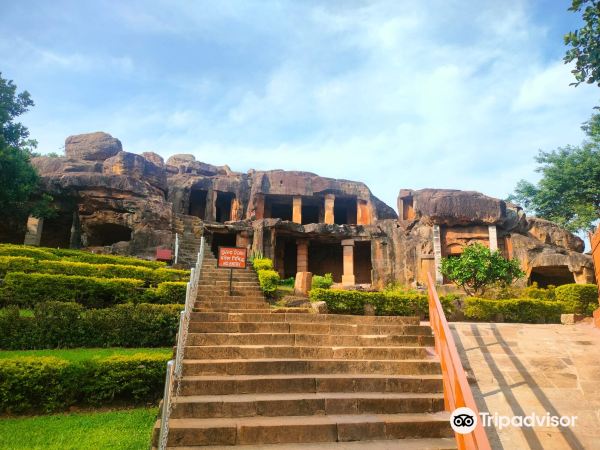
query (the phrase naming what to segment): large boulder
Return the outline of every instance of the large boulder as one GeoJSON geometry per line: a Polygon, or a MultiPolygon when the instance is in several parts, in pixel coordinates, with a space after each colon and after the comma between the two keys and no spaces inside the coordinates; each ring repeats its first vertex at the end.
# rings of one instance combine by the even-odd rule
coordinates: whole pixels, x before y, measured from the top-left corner
{"type": "Polygon", "coordinates": [[[117,154],[122,151],[122,145],[120,141],[109,134],[102,132],[96,132],[70,136],[65,140],[65,153],[68,159],[81,159],[91,161],[103,161],[117,154]]]}
{"type": "Polygon", "coordinates": [[[559,246],[580,253],[584,251],[584,241],[567,230],[550,221],[534,217],[527,217],[527,223],[528,227],[527,230],[529,234],[538,240],[544,243],[559,246]]]}
{"type": "MultiPolygon", "coordinates": [[[[422,218],[427,222],[452,226],[474,224],[502,224],[507,219],[506,212],[506,203],[502,200],[486,196],[478,192],[444,189],[424,189],[412,192],[413,205],[417,218],[422,218]]],[[[406,191],[402,190],[400,194],[406,196],[406,191]]],[[[399,196],[399,205],[401,198],[399,196]]]]}
{"type": "Polygon", "coordinates": [[[107,175],[122,175],[146,181],[152,185],[164,191],[167,189],[166,176],[164,170],[142,156],[127,152],[119,152],[118,154],[104,161],[103,166],[103,173],[107,175]]]}

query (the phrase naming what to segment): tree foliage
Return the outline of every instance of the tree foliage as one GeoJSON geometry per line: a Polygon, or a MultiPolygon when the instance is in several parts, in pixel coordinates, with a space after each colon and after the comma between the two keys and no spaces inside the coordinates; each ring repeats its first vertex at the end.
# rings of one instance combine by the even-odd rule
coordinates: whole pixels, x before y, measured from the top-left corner
{"type": "Polygon", "coordinates": [[[590,230],[594,229],[594,223],[600,216],[600,114],[596,114],[581,127],[586,132],[587,138],[580,146],[568,146],[549,152],[540,151],[536,159],[539,165],[536,171],[542,174],[540,181],[536,184],[523,180],[519,181],[509,200],[517,203],[538,216],[558,223],[571,231],[590,230]]]}
{"type": "Polygon", "coordinates": [[[3,79],[0,72],[0,209],[6,217],[13,217],[31,213],[41,217],[51,215],[51,208],[49,208],[50,196],[42,195],[35,202],[31,201],[32,195],[37,191],[39,183],[38,175],[30,163],[31,153],[37,145],[36,141],[29,138],[29,130],[22,124],[14,120],[26,112],[35,104],[26,90],[17,94],[17,86],[10,80],[3,79]]]}
{"type": "Polygon", "coordinates": [[[497,251],[492,251],[487,247],[479,243],[475,243],[467,246],[459,257],[442,258],[441,271],[443,275],[465,291],[470,296],[482,296],[488,287],[497,283],[508,285],[525,275],[520,266],[518,259],[507,260],[497,251]]]}
{"type": "Polygon", "coordinates": [[[579,12],[583,10],[582,16],[584,24],[580,29],[570,32],[564,36],[565,45],[571,47],[567,50],[564,60],[566,64],[575,61],[575,69],[572,71],[577,81],[575,85],[585,82],[590,84],[597,83],[600,87],[600,0],[572,0],[572,5],[568,10],[574,12],[579,12]]]}

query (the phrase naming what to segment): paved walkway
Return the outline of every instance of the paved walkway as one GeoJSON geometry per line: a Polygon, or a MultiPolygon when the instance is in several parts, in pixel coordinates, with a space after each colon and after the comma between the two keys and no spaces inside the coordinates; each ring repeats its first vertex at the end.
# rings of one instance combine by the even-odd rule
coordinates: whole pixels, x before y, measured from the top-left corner
{"type": "Polygon", "coordinates": [[[543,325],[476,323],[450,323],[465,368],[471,379],[471,383],[480,411],[507,416],[525,416],[534,413],[540,415],[577,416],[574,427],[551,427],[519,428],[509,426],[502,429],[495,427],[485,428],[493,448],[510,450],[531,449],[537,450],[572,449],[600,450],[600,331],[585,323],[574,325],[543,325]]]}

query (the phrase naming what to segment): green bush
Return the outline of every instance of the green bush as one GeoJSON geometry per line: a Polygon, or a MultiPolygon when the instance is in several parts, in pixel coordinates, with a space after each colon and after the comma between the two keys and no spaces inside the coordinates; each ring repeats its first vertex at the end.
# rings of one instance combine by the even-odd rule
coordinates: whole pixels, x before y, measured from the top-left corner
{"type": "Polygon", "coordinates": [[[598,306],[598,287],[594,284],[567,284],[556,287],[555,292],[556,301],[564,302],[567,306],[567,312],[589,315],[591,316],[593,312],[598,306]]]}
{"type": "Polygon", "coordinates": [[[477,298],[466,298],[464,312],[466,318],[473,320],[493,322],[501,318],[504,322],[533,323],[560,323],[560,315],[565,312],[565,305],[561,302],[526,298],[522,299],[493,300],[477,298]]]}
{"type": "Polygon", "coordinates": [[[156,400],[161,397],[164,384],[165,364],[167,359],[161,355],[139,353],[129,356],[115,356],[75,362],[66,361],[55,357],[24,357],[5,359],[0,359],[0,411],[8,413],[50,412],[62,410],[75,405],[85,405],[100,406],[118,403],[137,404],[156,400]]]}
{"type": "Polygon", "coordinates": [[[71,256],[67,256],[62,259],[77,262],[83,262],[93,264],[105,264],[128,265],[145,267],[153,269],[162,268],[166,266],[166,263],[162,261],[151,261],[128,257],[112,255],[97,254],[86,252],[78,252],[78,254],[71,256]]]}
{"type": "Polygon", "coordinates": [[[333,284],[333,280],[332,275],[331,273],[327,273],[323,276],[316,275],[312,277],[312,289],[329,289],[333,284]]]}
{"type": "Polygon", "coordinates": [[[282,279],[278,282],[279,286],[284,286],[293,288],[295,285],[295,278],[293,277],[288,277],[290,278],[282,279]]]}
{"type": "Polygon", "coordinates": [[[254,258],[252,264],[253,262],[253,267],[255,271],[268,270],[272,270],[274,269],[273,262],[271,259],[267,258],[254,258]]]}
{"type": "Polygon", "coordinates": [[[40,302],[53,300],[69,302],[74,301],[89,307],[104,307],[119,303],[136,301],[140,298],[144,282],[140,280],[116,278],[103,278],[33,273],[10,272],[5,276],[4,283],[0,291],[0,297],[5,305],[14,304],[24,307],[31,307],[40,302]]]}
{"type": "Polygon", "coordinates": [[[150,285],[155,285],[162,282],[171,281],[181,281],[189,278],[189,271],[164,268],[156,269],[152,269],[147,267],[115,264],[94,264],[61,260],[57,261],[51,260],[38,260],[30,257],[0,256],[0,277],[9,272],[44,273],[83,276],[89,276],[105,278],[129,278],[143,280],[150,285]]]}
{"type": "MultiPolygon", "coordinates": [[[[311,301],[324,301],[327,305],[329,312],[336,314],[347,314],[360,315],[364,314],[365,304],[374,306],[376,315],[392,315],[428,317],[428,300],[427,295],[413,292],[372,292],[332,289],[311,289],[310,294],[311,301]]],[[[453,297],[442,297],[440,300],[447,316],[453,312],[453,297]]]]}
{"type": "Polygon", "coordinates": [[[261,289],[267,296],[272,295],[276,291],[280,278],[279,274],[273,270],[260,270],[257,272],[261,289]]]}
{"type": "Polygon", "coordinates": [[[533,284],[524,288],[522,292],[522,297],[527,298],[533,298],[542,300],[551,301],[556,299],[555,292],[556,286],[550,285],[546,288],[539,288],[537,282],[534,282],[533,284]]]}
{"type": "Polygon", "coordinates": [[[57,256],[43,248],[33,247],[21,245],[7,244],[0,244],[0,256],[15,256],[33,258],[43,260],[55,260],[59,259],[57,256]]]}
{"type": "Polygon", "coordinates": [[[0,311],[0,349],[9,350],[19,350],[86,347],[160,347],[173,345],[178,327],[179,315],[182,305],[124,304],[109,308],[87,310],[77,303],[59,302],[45,302],[37,305],[31,315],[23,316],[15,305],[0,311]]]}
{"type": "Polygon", "coordinates": [[[144,301],[151,303],[174,304],[181,304],[185,303],[186,292],[187,286],[187,282],[162,282],[155,288],[149,288],[144,293],[144,301]]]}

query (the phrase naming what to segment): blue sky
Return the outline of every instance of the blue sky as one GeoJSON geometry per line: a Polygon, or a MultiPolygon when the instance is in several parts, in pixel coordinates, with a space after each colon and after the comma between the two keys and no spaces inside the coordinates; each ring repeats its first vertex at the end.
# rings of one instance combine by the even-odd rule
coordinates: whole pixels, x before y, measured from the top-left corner
{"type": "Polygon", "coordinates": [[[375,194],[394,207],[398,189],[426,187],[472,189],[503,198],[520,178],[535,179],[533,158],[538,150],[579,143],[583,136],[579,125],[589,117],[600,96],[597,86],[571,87],[570,68],[561,63],[565,48],[561,36],[578,26],[578,17],[567,11],[570,1],[481,0],[375,1],[242,0],[236,1],[27,1],[0,0],[0,72],[31,93],[37,105],[23,119],[42,152],[60,151],[68,135],[103,130],[120,139],[128,152],[154,151],[166,158],[174,153],[193,153],[198,160],[219,165],[226,164],[236,171],[277,168],[312,171],[325,176],[365,181],[375,194]]]}

